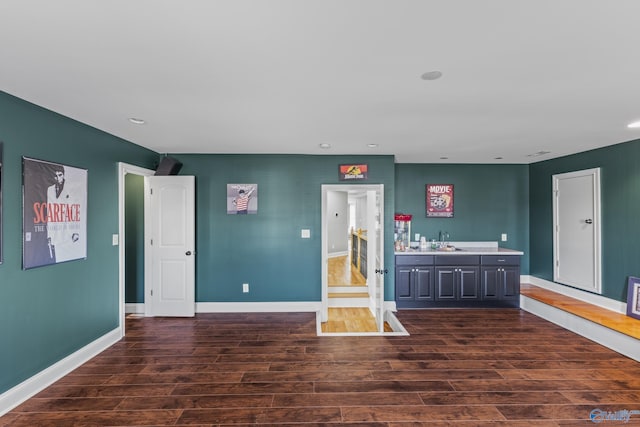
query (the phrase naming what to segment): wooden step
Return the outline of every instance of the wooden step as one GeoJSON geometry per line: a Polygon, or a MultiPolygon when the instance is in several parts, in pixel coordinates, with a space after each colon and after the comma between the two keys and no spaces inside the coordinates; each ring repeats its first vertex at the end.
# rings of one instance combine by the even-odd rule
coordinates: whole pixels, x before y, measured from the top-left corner
{"type": "Polygon", "coordinates": [[[328,293],[328,298],[369,298],[369,294],[366,292],[354,292],[348,293],[344,292],[342,293],[338,293],[330,292],[332,293],[328,293]]]}
{"type": "Polygon", "coordinates": [[[640,339],[640,321],[631,317],[570,297],[530,284],[523,283],[520,290],[521,294],[525,296],[570,313],[634,338],[640,339]]]}

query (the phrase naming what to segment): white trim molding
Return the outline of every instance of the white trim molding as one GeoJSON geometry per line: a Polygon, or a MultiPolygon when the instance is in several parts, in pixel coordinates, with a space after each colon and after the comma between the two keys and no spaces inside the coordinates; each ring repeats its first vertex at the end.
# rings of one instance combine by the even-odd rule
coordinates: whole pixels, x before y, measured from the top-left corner
{"type": "Polygon", "coordinates": [[[17,406],[66,375],[117,342],[122,338],[120,326],[82,348],[31,377],[0,395],[0,416],[5,414],[17,406]]]}
{"type": "Polygon", "coordinates": [[[321,308],[321,301],[315,302],[204,302],[196,303],[196,313],[245,313],[268,312],[318,312],[321,308]]]}
{"type": "Polygon", "coordinates": [[[144,315],[145,311],[145,307],[144,303],[126,303],[125,306],[125,313],[128,314],[139,314],[144,315]]]}

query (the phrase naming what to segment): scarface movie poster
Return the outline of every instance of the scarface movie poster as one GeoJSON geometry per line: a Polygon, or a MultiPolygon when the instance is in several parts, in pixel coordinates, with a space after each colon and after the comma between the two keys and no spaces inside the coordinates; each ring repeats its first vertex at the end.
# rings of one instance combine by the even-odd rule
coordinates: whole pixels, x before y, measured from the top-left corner
{"type": "Polygon", "coordinates": [[[60,164],[23,157],[23,269],[27,269],[79,259],[85,259],[87,255],[87,170],[60,164]]]}

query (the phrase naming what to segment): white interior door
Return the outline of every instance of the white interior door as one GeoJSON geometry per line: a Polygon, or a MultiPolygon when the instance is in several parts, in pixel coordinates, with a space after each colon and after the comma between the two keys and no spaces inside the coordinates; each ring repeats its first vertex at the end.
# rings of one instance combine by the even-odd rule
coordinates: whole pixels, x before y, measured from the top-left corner
{"type": "Polygon", "coordinates": [[[195,176],[153,176],[145,178],[145,247],[147,252],[145,274],[145,315],[150,316],[179,316],[190,317],[195,315],[195,176]]]}
{"type": "Polygon", "coordinates": [[[367,279],[369,290],[370,306],[371,310],[375,317],[378,331],[380,332],[384,331],[384,258],[383,220],[383,186],[379,185],[380,188],[367,191],[367,260],[367,279]]]}
{"type": "Polygon", "coordinates": [[[554,221],[554,281],[601,294],[600,229],[600,179],[599,168],[555,175],[553,175],[554,197],[553,201],[554,221]]]}

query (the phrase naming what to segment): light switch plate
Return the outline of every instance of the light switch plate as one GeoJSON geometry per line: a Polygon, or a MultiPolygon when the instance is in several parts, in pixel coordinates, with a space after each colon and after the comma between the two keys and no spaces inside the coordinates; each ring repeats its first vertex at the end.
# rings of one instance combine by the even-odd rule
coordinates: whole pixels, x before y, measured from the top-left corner
{"type": "Polygon", "coordinates": [[[310,229],[302,229],[301,232],[301,238],[310,238],[310,229]]]}
{"type": "Polygon", "coordinates": [[[112,244],[113,246],[117,246],[119,243],[119,235],[117,234],[113,234],[112,237],[112,244]]]}
{"type": "Polygon", "coordinates": [[[507,235],[506,233],[502,233],[501,235],[501,239],[503,242],[507,241],[507,235]]]}

